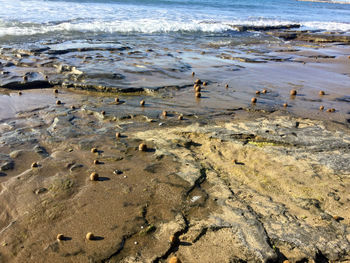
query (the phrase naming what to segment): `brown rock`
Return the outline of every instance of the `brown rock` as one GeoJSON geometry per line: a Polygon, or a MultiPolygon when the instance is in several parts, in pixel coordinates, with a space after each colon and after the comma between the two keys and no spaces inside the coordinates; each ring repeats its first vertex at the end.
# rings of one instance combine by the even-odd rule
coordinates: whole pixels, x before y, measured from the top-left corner
{"type": "Polygon", "coordinates": [[[201,85],[202,83],[203,82],[199,79],[196,79],[195,84],[201,85]]]}
{"type": "Polygon", "coordinates": [[[324,106],[322,104],[319,108],[320,111],[323,111],[324,110],[324,106]]]}
{"type": "Polygon", "coordinates": [[[117,96],[115,99],[116,104],[117,103],[119,102],[119,98],[117,96]]]}
{"type": "Polygon", "coordinates": [[[285,107],[288,107],[288,105],[289,104],[285,103],[284,102],[283,107],[287,108],[285,107]]]}
{"type": "Polygon", "coordinates": [[[57,105],[61,105],[61,101],[59,100],[57,100],[56,103],[57,105]]]}
{"type": "Polygon", "coordinates": [[[265,89],[263,89],[262,93],[265,94],[267,93],[267,90],[265,89]]]}
{"type": "Polygon", "coordinates": [[[105,111],[102,111],[101,114],[104,115],[106,114],[105,111]]]}
{"type": "Polygon", "coordinates": [[[76,109],[74,105],[73,104],[70,108],[73,110],[76,109]]]}
{"type": "Polygon", "coordinates": [[[116,132],[115,136],[117,137],[115,138],[120,138],[121,136],[122,135],[118,132],[116,132]]]}
{"type": "Polygon", "coordinates": [[[251,99],[251,103],[255,104],[257,102],[257,98],[254,97],[251,99]]]}
{"type": "Polygon", "coordinates": [[[195,72],[192,72],[192,77],[195,76],[195,72]]]}
{"type": "Polygon", "coordinates": [[[321,96],[325,95],[325,92],[323,91],[319,91],[319,95],[321,96]]]}
{"type": "Polygon", "coordinates": [[[91,153],[96,153],[98,151],[97,148],[92,148],[91,151],[91,153]]]}
{"type": "Polygon", "coordinates": [[[145,105],[145,101],[143,100],[141,100],[140,103],[141,106],[144,106],[145,105]]]}
{"type": "Polygon", "coordinates": [[[203,86],[207,86],[207,82],[203,82],[203,86]]]}
{"type": "Polygon", "coordinates": [[[201,87],[200,86],[196,86],[195,89],[196,92],[200,92],[201,91],[201,87]]]}
{"type": "Polygon", "coordinates": [[[260,94],[260,91],[258,91],[254,92],[258,95],[260,94]]]}
{"type": "Polygon", "coordinates": [[[99,160],[95,160],[92,162],[96,165],[100,164],[100,161],[99,160]]]}
{"type": "Polygon", "coordinates": [[[230,87],[229,86],[227,83],[225,86],[226,89],[230,87]]]}
{"type": "Polygon", "coordinates": [[[297,91],[294,89],[290,91],[290,95],[294,96],[297,95],[297,91]]]}
{"type": "Polygon", "coordinates": [[[38,167],[38,163],[37,162],[33,162],[31,166],[33,168],[37,168],[38,167]]]}
{"type": "Polygon", "coordinates": [[[138,148],[140,152],[141,151],[146,151],[147,149],[147,145],[143,143],[141,143],[138,148]]]}
{"type": "Polygon", "coordinates": [[[93,240],[94,238],[94,237],[93,233],[89,232],[86,234],[86,240],[93,240]]]}
{"type": "Polygon", "coordinates": [[[57,237],[57,241],[62,241],[64,239],[64,235],[62,234],[58,234],[57,237]]]}
{"type": "Polygon", "coordinates": [[[97,181],[99,177],[99,175],[95,172],[94,172],[90,174],[90,180],[93,181],[97,181]]]}
{"type": "Polygon", "coordinates": [[[200,92],[196,92],[195,95],[196,98],[200,98],[201,97],[201,93],[200,92]]]}
{"type": "Polygon", "coordinates": [[[183,120],[183,115],[179,115],[178,118],[178,120],[183,120]]]}
{"type": "Polygon", "coordinates": [[[174,256],[169,259],[169,263],[181,263],[181,260],[178,258],[174,256]]]}
{"type": "Polygon", "coordinates": [[[167,111],[163,111],[162,114],[164,117],[168,116],[168,115],[167,111]]]}

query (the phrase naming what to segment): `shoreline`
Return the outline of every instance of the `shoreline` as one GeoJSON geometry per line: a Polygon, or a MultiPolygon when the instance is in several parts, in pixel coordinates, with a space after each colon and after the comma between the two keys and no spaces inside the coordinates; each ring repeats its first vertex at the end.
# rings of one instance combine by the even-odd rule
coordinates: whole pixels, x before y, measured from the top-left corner
{"type": "MultiPolygon", "coordinates": [[[[184,262],[280,262],[350,261],[350,218],[347,212],[350,208],[349,98],[345,84],[349,77],[350,48],[346,45],[311,43],[295,41],[241,48],[239,53],[229,48],[203,50],[152,50],[145,54],[157,53],[149,58],[140,50],[131,50],[123,54],[125,61],[143,65],[159,56],[183,61],[180,67],[189,64],[182,72],[177,66],[166,68],[172,74],[159,75],[161,70],[148,74],[136,72],[113,76],[111,83],[135,83],[136,92],[94,92],[73,88],[75,83],[84,87],[99,87],[96,83],[106,75],[95,75],[72,64],[55,64],[62,59],[69,60],[63,55],[50,61],[40,52],[43,59],[27,67],[31,58],[40,56],[13,50],[2,52],[1,59],[14,64],[6,74],[15,89],[0,89],[0,165],[0,262],[125,262],[168,262],[173,256],[184,262]],[[49,84],[51,88],[26,90],[24,84],[39,81],[49,84]],[[201,86],[201,98],[196,98],[193,84],[197,78],[209,83],[201,86]],[[90,241],[85,238],[89,231],[96,237],[90,241]],[[90,175],[95,172],[100,176],[91,182],[90,175]],[[290,96],[291,89],[297,90],[297,96],[290,96]],[[335,108],[336,112],[325,112],[329,108],[335,108]],[[257,98],[257,103],[251,103],[252,96],[257,98]],[[320,105],[326,106],[323,111],[318,110],[320,105]],[[322,89],[327,94],[318,95],[322,89]],[[147,149],[140,147],[143,142],[147,149]]],[[[114,53],[97,54],[90,63],[114,53]]],[[[107,91],[102,84],[98,91],[107,91]]],[[[7,72],[2,61],[2,72],[7,72]]]]}

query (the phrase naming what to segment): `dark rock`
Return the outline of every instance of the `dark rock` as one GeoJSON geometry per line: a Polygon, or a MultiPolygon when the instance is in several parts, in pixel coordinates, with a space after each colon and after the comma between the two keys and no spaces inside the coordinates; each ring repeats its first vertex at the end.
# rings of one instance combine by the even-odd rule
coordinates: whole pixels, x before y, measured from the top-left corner
{"type": "Polygon", "coordinates": [[[247,25],[243,25],[237,26],[232,25],[233,28],[241,32],[248,31],[261,31],[276,30],[285,29],[300,28],[300,24],[290,24],[288,25],[267,26],[256,26],[252,25],[252,26],[247,25]]]}
{"type": "Polygon", "coordinates": [[[35,145],[37,146],[34,146],[33,151],[40,155],[44,157],[47,157],[49,155],[45,148],[39,145],[35,145]]]}

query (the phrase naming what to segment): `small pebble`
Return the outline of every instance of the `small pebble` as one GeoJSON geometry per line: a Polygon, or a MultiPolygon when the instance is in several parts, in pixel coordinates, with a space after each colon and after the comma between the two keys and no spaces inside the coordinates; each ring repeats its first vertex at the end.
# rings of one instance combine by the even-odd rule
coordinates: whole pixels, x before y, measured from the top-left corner
{"type": "Polygon", "coordinates": [[[119,102],[119,98],[117,96],[115,99],[116,104],[117,103],[119,102]]]}
{"type": "Polygon", "coordinates": [[[200,92],[201,91],[201,87],[200,86],[196,86],[195,89],[196,92],[200,92]]]}
{"type": "Polygon", "coordinates": [[[226,89],[230,87],[229,86],[227,83],[225,86],[226,89]]]}
{"type": "Polygon", "coordinates": [[[101,114],[104,115],[107,113],[104,111],[102,111],[101,114]]]}
{"type": "Polygon", "coordinates": [[[75,110],[76,109],[74,105],[73,104],[70,108],[73,110],[75,110]]]}
{"type": "Polygon", "coordinates": [[[139,243],[136,241],[133,243],[136,245],[139,243]]]}
{"type": "Polygon", "coordinates": [[[169,259],[169,263],[181,263],[181,260],[178,258],[174,256],[169,259]]]}
{"type": "Polygon", "coordinates": [[[57,100],[56,103],[57,105],[61,105],[61,101],[59,100],[57,100]]]}
{"type": "Polygon", "coordinates": [[[196,92],[195,95],[196,98],[200,98],[201,97],[201,93],[200,92],[196,92]]]}
{"type": "Polygon", "coordinates": [[[96,165],[100,164],[100,161],[99,160],[95,160],[92,162],[96,165]]]}
{"type": "Polygon", "coordinates": [[[294,89],[290,91],[290,95],[294,96],[297,95],[297,91],[294,89]]]}
{"type": "Polygon", "coordinates": [[[178,120],[183,120],[183,115],[179,115],[178,118],[178,120]]]}
{"type": "Polygon", "coordinates": [[[140,103],[141,106],[144,106],[145,105],[145,101],[143,100],[141,100],[140,103]]]}
{"type": "Polygon", "coordinates": [[[257,101],[257,98],[253,97],[251,100],[251,101],[254,105],[257,101]]]}
{"type": "Polygon", "coordinates": [[[38,163],[37,162],[33,162],[35,163],[32,163],[31,167],[33,168],[37,168],[38,167],[38,163]]]}
{"type": "Polygon", "coordinates": [[[325,93],[324,91],[320,91],[319,94],[320,95],[322,96],[326,94],[325,93]]]}
{"type": "Polygon", "coordinates": [[[53,91],[54,93],[58,93],[58,89],[54,89],[53,91]]]}
{"type": "Polygon", "coordinates": [[[168,116],[168,115],[167,111],[163,111],[162,114],[164,117],[168,116]]]}
{"type": "Polygon", "coordinates": [[[89,232],[86,234],[86,240],[93,240],[94,238],[94,237],[93,233],[89,232]]]}
{"type": "Polygon", "coordinates": [[[147,145],[143,143],[141,143],[138,148],[140,152],[141,151],[146,151],[147,149],[147,145]]]}
{"type": "Polygon", "coordinates": [[[116,132],[115,136],[117,137],[115,138],[120,138],[121,136],[120,132],[116,132]]]}
{"type": "Polygon", "coordinates": [[[97,181],[99,177],[99,175],[95,172],[94,172],[90,174],[90,180],[93,181],[97,181]]]}
{"type": "Polygon", "coordinates": [[[203,82],[203,86],[207,86],[207,82],[203,82]]]}
{"type": "Polygon", "coordinates": [[[22,95],[22,92],[20,91],[19,90],[18,95],[22,95]]]}
{"type": "Polygon", "coordinates": [[[196,79],[195,84],[199,84],[198,85],[202,84],[202,81],[200,79],[196,79]]]}
{"type": "Polygon", "coordinates": [[[57,241],[59,241],[59,242],[63,240],[64,239],[64,235],[62,234],[58,234],[57,237],[57,241]]]}
{"type": "Polygon", "coordinates": [[[28,77],[27,76],[23,76],[23,80],[24,82],[28,81],[28,77]]]}
{"type": "Polygon", "coordinates": [[[262,93],[265,94],[267,93],[267,90],[265,89],[263,89],[262,93]]]}
{"type": "Polygon", "coordinates": [[[98,151],[97,148],[92,148],[91,151],[91,153],[96,153],[98,151]]]}
{"type": "Polygon", "coordinates": [[[340,221],[342,218],[339,216],[335,215],[334,217],[333,215],[333,219],[337,221],[340,221]]]}
{"type": "Polygon", "coordinates": [[[319,108],[320,111],[323,111],[324,110],[324,106],[322,104],[319,108]]]}
{"type": "Polygon", "coordinates": [[[176,235],[171,235],[169,239],[170,243],[173,243],[178,239],[174,236],[176,235]]]}
{"type": "Polygon", "coordinates": [[[260,94],[260,91],[258,91],[254,92],[258,95],[260,94]]]}
{"type": "Polygon", "coordinates": [[[195,76],[195,72],[192,72],[192,77],[195,76]]]}
{"type": "Polygon", "coordinates": [[[284,102],[283,107],[287,108],[285,107],[288,107],[288,105],[289,104],[285,103],[284,102]]]}

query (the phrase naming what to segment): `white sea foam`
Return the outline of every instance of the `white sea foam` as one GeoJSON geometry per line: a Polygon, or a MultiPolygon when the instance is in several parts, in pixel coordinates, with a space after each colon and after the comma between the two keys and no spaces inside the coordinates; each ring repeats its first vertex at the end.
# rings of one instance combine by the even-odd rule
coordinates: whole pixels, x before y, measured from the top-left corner
{"type": "Polygon", "coordinates": [[[19,36],[41,34],[70,32],[113,33],[117,32],[124,33],[153,33],[184,32],[214,32],[218,33],[232,30],[232,25],[272,26],[299,23],[303,26],[313,29],[350,31],[350,24],[339,21],[322,21],[318,22],[298,17],[297,19],[290,15],[286,14],[282,16],[268,17],[260,17],[260,10],[250,16],[250,11],[245,9],[237,10],[228,10],[224,8],[207,8],[199,9],[193,6],[177,6],[173,7],[158,5],[129,5],[121,3],[105,2],[76,2],[29,0],[0,0],[0,36],[19,36]]]}

